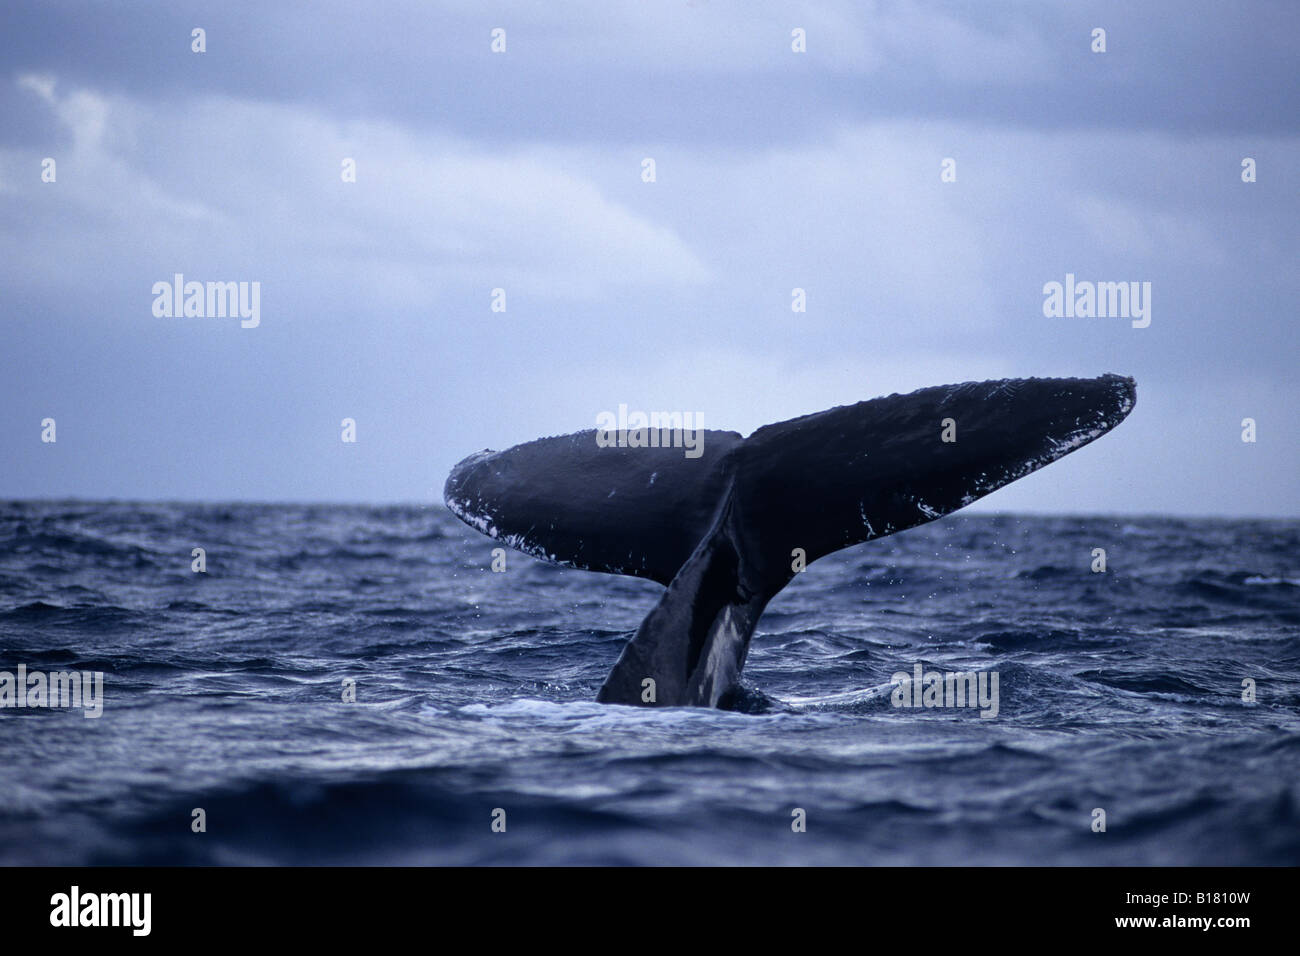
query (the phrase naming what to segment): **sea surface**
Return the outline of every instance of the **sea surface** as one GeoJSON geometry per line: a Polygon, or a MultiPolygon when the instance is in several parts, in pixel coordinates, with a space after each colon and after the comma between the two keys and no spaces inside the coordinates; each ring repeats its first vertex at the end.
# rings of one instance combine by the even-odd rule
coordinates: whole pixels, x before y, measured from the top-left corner
{"type": "Polygon", "coordinates": [[[0,502],[0,670],[103,672],[103,716],[88,720],[79,709],[0,707],[0,864],[1297,864],[1300,854],[1300,521],[956,515],[813,563],[770,605],[757,630],[744,675],[775,703],[765,714],[602,706],[592,701],[607,671],[661,590],[656,583],[552,567],[508,550],[505,572],[491,571],[493,541],[460,524],[441,505],[396,507],[70,502],[0,502]],[[969,707],[898,708],[889,681],[920,663],[926,672],[997,671],[1000,708],[992,719],[969,707]],[[206,572],[192,571],[193,548],[205,549],[206,572]],[[1096,548],[1106,550],[1106,572],[1092,571],[1096,548]]]}

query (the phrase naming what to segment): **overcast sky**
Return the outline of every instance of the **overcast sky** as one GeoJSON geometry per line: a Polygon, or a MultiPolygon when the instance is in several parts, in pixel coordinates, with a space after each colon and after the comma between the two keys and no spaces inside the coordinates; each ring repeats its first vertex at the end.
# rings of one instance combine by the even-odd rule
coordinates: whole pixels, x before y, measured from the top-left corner
{"type": "Polygon", "coordinates": [[[922,385],[1011,376],[1131,374],[1139,384],[1132,418],[1092,446],[985,499],[982,509],[1078,512],[1300,515],[1297,370],[1300,287],[1300,3],[1118,3],[618,2],[220,4],[43,2],[3,4],[0,30],[0,496],[439,502],[447,469],[472,451],[593,427],[601,410],[632,409],[699,412],[706,426],[748,431],[769,422],[922,385]],[[1151,282],[1151,319],[1044,317],[1044,285],[1070,273],[1082,280],[1151,282]],[[155,317],[153,283],[186,280],[260,282],[260,326],[244,329],[237,318],[155,317]],[[356,419],[357,443],[341,441],[341,419],[356,419]],[[57,442],[40,441],[44,418],[56,419],[57,442]],[[793,288],[806,289],[807,312],[791,311],[793,288]],[[1256,419],[1257,442],[1242,442],[1242,419],[1256,419]],[[191,51],[193,28],[206,30],[206,53],[191,51]],[[505,29],[506,52],[491,51],[493,28],[505,29]],[[491,311],[494,288],[506,290],[506,312],[491,311]],[[1096,27],[1106,30],[1106,53],[1091,52],[1096,27]],[[940,181],[944,159],[955,159],[956,182],[940,181]],[[1257,182],[1241,181],[1245,157],[1255,160],[1257,182]],[[340,176],[345,157],[356,161],[356,183],[340,176]],[[792,51],[794,29],[806,31],[806,53],[792,51]],[[56,181],[41,181],[45,158],[55,159],[56,181]]]}

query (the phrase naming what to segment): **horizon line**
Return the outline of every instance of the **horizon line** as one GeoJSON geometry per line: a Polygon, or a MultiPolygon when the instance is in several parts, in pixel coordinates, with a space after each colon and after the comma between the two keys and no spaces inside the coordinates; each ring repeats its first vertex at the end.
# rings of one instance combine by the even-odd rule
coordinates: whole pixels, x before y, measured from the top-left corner
{"type": "MultiPolygon", "coordinates": [[[[343,499],[271,499],[249,498],[215,499],[162,497],[156,498],[127,498],[117,497],[93,498],[77,496],[13,497],[0,495],[0,504],[43,504],[76,503],[80,504],[254,506],[282,507],[423,508],[435,507],[455,516],[440,498],[423,501],[407,499],[375,500],[370,501],[343,499]]],[[[1300,522],[1300,515],[1264,514],[1222,514],[1189,512],[1113,511],[1056,511],[1031,508],[1018,510],[986,509],[973,504],[939,517],[946,518],[960,513],[992,517],[1050,517],[1104,519],[1168,519],[1234,521],[1287,521],[1300,522]]]]}

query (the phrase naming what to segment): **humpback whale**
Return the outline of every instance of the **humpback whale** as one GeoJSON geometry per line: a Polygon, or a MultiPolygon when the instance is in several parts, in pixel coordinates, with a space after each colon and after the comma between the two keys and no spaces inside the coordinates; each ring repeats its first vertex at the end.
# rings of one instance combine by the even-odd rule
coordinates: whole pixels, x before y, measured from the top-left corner
{"type": "Polygon", "coordinates": [[[670,442],[598,443],[595,429],[532,441],[504,450],[471,454],[452,469],[444,488],[445,505],[468,525],[534,557],[574,568],[648,578],[667,588],[629,641],[596,697],[601,702],[635,705],[733,708],[744,696],[739,680],[753,631],[766,605],[797,575],[799,563],[938,519],[1080,448],[1118,425],[1135,406],[1134,379],[1109,374],[1095,378],[1026,378],[931,387],[843,406],[762,427],[746,438],[732,431],[706,430],[700,457],[687,458],[670,442]]]}

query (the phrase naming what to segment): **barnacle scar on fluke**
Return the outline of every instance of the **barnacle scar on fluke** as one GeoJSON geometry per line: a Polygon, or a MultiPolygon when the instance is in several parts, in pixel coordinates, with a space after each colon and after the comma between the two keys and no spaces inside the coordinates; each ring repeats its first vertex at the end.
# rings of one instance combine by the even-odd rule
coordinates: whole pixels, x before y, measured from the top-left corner
{"type": "Polygon", "coordinates": [[[570,567],[649,578],[668,587],[625,648],[598,695],[601,702],[642,705],[646,679],[654,680],[654,706],[732,707],[741,695],[739,679],[754,628],[767,603],[796,575],[792,554],[800,548],[808,561],[939,518],[1082,447],[1118,425],[1135,406],[1134,379],[1110,374],[1090,379],[1015,379],[932,387],[841,407],[762,427],[748,437],[717,429],[703,432],[703,455],[689,457],[667,440],[646,448],[598,441],[595,430],[536,440],[499,452],[483,451],[454,467],[443,490],[447,506],[467,524],[530,555],[570,567]],[[942,422],[952,419],[946,442],[942,422]]]}

